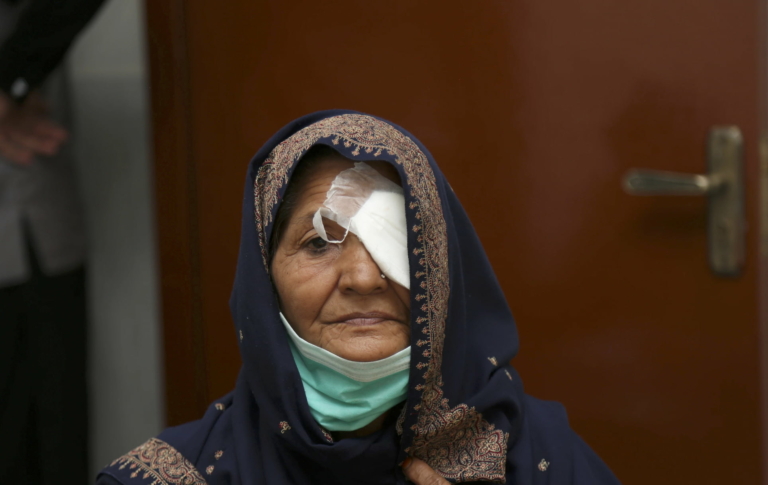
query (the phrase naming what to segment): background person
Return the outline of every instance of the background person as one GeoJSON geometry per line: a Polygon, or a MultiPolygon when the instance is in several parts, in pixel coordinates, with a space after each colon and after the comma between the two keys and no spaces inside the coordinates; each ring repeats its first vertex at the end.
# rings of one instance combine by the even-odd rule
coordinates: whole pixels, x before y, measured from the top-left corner
{"type": "Polygon", "coordinates": [[[76,36],[94,15],[104,0],[41,0],[15,1],[1,0],[0,5],[0,434],[3,438],[0,453],[0,482],[5,483],[48,484],[83,484],[88,480],[87,464],[86,325],[84,264],[85,254],[84,225],[69,151],[66,146],[68,113],[66,82],[58,67],[76,36]]]}

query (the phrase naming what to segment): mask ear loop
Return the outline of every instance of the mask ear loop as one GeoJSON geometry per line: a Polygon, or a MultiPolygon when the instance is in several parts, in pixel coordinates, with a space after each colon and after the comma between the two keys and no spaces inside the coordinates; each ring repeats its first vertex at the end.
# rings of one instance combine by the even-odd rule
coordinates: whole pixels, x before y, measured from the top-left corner
{"type": "Polygon", "coordinates": [[[325,217],[331,220],[334,220],[334,213],[325,207],[321,207],[316,212],[313,218],[313,225],[319,236],[328,243],[337,244],[343,243],[349,233],[351,224],[347,223],[346,231],[341,240],[330,240],[328,237],[323,224],[322,218],[325,217]]]}

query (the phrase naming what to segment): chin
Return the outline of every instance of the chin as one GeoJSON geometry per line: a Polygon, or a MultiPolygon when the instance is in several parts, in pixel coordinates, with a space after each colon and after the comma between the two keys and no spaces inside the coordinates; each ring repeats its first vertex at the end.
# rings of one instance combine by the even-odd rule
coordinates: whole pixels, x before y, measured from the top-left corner
{"type": "Polygon", "coordinates": [[[327,349],[338,356],[347,360],[359,362],[370,362],[380,360],[395,354],[406,347],[406,345],[369,345],[349,346],[339,349],[327,349]]]}

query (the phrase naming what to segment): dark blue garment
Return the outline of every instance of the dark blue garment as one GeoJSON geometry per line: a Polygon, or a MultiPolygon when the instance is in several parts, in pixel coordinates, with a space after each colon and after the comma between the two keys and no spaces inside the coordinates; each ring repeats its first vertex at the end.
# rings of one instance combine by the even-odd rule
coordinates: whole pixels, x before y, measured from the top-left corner
{"type": "Polygon", "coordinates": [[[249,167],[243,203],[242,236],[235,284],[230,304],[244,363],[234,392],[213,405],[201,420],[171,429],[119,459],[101,474],[104,483],[145,484],[155,483],[264,484],[405,484],[399,465],[408,454],[421,458],[451,482],[498,482],[512,484],[598,485],[619,483],[609,470],[569,426],[562,406],[525,396],[521,380],[509,362],[519,350],[515,323],[487,257],[463,208],[426,148],[405,130],[383,120],[356,112],[335,110],[316,113],[298,119],[281,130],[255,155],[249,167]],[[305,152],[315,144],[326,144],[351,160],[386,160],[398,169],[405,190],[411,279],[411,368],[408,398],[399,417],[373,435],[336,441],[313,420],[279,315],[278,303],[266,267],[268,244],[276,212],[293,169],[305,152]]]}

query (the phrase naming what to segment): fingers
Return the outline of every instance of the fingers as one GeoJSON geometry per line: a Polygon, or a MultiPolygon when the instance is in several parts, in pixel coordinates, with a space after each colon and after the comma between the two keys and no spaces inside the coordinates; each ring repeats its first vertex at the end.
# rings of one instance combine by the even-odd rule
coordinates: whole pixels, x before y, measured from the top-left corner
{"type": "Polygon", "coordinates": [[[50,156],[56,154],[61,143],[57,139],[47,135],[43,135],[25,130],[5,130],[6,138],[12,143],[24,149],[32,152],[36,154],[41,154],[50,156]]]}
{"type": "Polygon", "coordinates": [[[0,155],[15,163],[22,164],[26,164],[31,163],[36,155],[42,155],[51,156],[56,154],[59,150],[64,139],[59,135],[45,132],[41,133],[34,130],[25,130],[15,129],[5,126],[0,126],[0,155]]]}
{"type": "Polygon", "coordinates": [[[9,135],[13,141],[37,153],[48,155],[53,155],[58,152],[61,144],[66,140],[68,135],[66,131],[53,121],[48,119],[32,119],[16,128],[9,131],[9,135]]]}
{"type": "Polygon", "coordinates": [[[39,111],[39,106],[26,103],[20,107],[14,108],[14,112],[0,122],[0,155],[13,162],[24,165],[31,163],[36,155],[43,155],[52,156],[58,152],[62,143],[68,138],[68,133],[61,126],[39,111]]]}
{"type": "Polygon", "coordinates": [[[427,463],[417,458],[408,457],[403,463],[402,468],[407,479],[417,485],[449,485],[451,484],[431,468],[427,463]]]}
{"type": "Polygon", "coordinates": [[[69,136],[69,132],[60,125],[49,118],[41,117],[37,117],[30,120],[25,131],[36,137],[58,143],[63,143],[69,136]]]}

